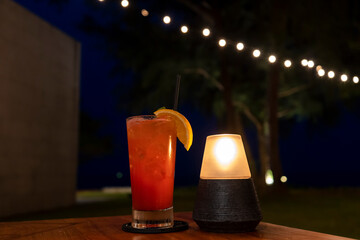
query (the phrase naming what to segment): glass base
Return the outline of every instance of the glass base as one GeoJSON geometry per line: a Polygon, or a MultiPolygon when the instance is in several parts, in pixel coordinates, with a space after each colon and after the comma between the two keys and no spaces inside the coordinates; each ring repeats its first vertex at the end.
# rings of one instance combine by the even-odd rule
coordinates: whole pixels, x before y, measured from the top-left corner
{"type": "Polygon", "coordinates": [[[174,223],[173,207],[171,207],[163,210],[145,211],[137,210],[133,209],[132,212],[132,221],[131,226],[134,228],[140,229],[151,228],[169,228],[173,227],[174,223]]]}

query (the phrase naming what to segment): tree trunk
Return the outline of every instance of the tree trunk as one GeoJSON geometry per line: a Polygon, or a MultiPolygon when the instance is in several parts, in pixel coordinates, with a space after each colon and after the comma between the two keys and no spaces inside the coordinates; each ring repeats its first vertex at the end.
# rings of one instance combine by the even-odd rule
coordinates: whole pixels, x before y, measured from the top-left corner
{"type": "Polygon", "coordinates": [[[248,162],[251,172],[252,177],[256,182],[259,174],[256,167],[255,160],[253,156],[252,152],[246,133],[245,134],[242,118],[240,113],[237,113],[236,116],[236,133],[240,134],[242,138],[248,162]]]}
{"type": "Polygon", "coordinates": [[[270,167],[268,145],[266,136],[265,131],[266,127],[259,127],[258,126],[257,131],[258,148],[259,154],[260,166],[260,170],[257,179],[257,184],[259,188],[259,191],[264,192],[266,192],[267,187],[265,183],[265,178],[266,172],[269,168],[270,167]]]}
{"type": "Polygon", "coordinates": [[[278,119],[277,115],[278,111],[278,89],[280,74],[280,64],[275,64],[271,66],[270,75],[267,94],[267,100],[268,98],[267,104],[269,127],[269,152],[270,166],[273,173],[274,178],[274,182],[272,188],[276,191],[280,191],[284,190],[284,184],[280,180],[282,173],[282,168],[279,156],[279,150],[278,123],[278,119]]]}

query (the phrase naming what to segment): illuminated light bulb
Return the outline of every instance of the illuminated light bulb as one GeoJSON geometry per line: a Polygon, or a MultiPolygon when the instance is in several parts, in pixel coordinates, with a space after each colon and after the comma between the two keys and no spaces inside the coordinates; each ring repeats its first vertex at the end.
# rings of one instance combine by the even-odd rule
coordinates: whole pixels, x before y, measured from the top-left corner
{"type": "Polygon", "coordinates": [[[127,7],[129,6],[129,1],[127,0],[122,0],[121,3],[122,7],[126,8],[127,7]]]}
{"type": "Polygon", "coordinates": [[[210,34],[210,30],[208,28],[204,28],[202,32],[202,34],[206,37],[208,37],[210,34]]]}
{"type": "Polygon", "coordinates": [[[257,56],[258,58],[261,54],[260,50],[256,49],[253,51],[253,56],[257,58],[257,56]]]}
{"type": "Polygon", "coordinates": [[[323,68],[321,67],[323,66],[320,65],[316,66],[316,71],[320,71],[319,70],[323,68]]]}
{"type": "Polygon", "coordinates": [[[341,77],[341,81],[345,82],[349,79],[348,78],[346,74],[342,74],[341,77]]]}
{"type": "Polygon", "coordinates": [[[183,33],[187,33],[188,31],[188,27],[184,25],[181,27],[181,32],[183,33]]]}
{"type": "Polygon", "coordinates": [[[307,66],[310,68],[313,68],[315,64],[314,61],[310,60],[307,62],[307,66]]]}
{"type": "Polygon", "coordinates": [[[240,135],[232,134],[209,135],[206,139],[200,174],[199,185],[196,196],[192,218],[202,230],[227,233],[228,232],[249,232],[253,231],[262,218],[256,192],[250,171],[244,148],[243,142],[240,135]]]}
{"type": "Polygon", "coordinates": [[[271,55],[271,57],[270,55],[268,59],[270,63],[274,63],[276,61],[276,57],[273,55],[271,55]]]}
{"type": "Polygon", "coordinates": [[[284,66],[288,68],[291,67],[292,63],[290,60],[285,60],[284,62],[284,66]]]}
{"type": "Polygon", "coordinates": [[[281,182],[283,183],[287,182],[287,177],[286,176],[282,176],[280,179],[281,182]]]}
{"type": "Polygon", "coordinates": [[[216,135],[212,135],[207,137],[204,151],[203,160],[200,176],[203,179],[247,179],[251,177],[250,169],[249,169],[246,156],[245,151],[242,140],[240,135],[232,134],[220,134],[216,135]]]}
{"type": "Polygon", "coordinates": [[[334,78],[335,77],[335,73],[333,71],[329,71],[328,74],[329,79],[330,78],[334,78]]]}
{"type": "Polygon", "coordinates": [[[239,43],[238,42],[236,46],[237,50],[239,50],[240,51],[244,49],[244,44],[240,42],[239,43]]]}
{"type": "Polygon", "coordinates": [[[274,183],[274,179],[272,171],[269,169],[266,171],[265,177],[265,181],[267,185],[272,185],[274,183]]]}
{"type": "Polygon", "coordinates": [[[317,72],[320,77],[324,76],[325,74],[325,70],[323,69],[319,69],[318,72],[317,72]]]}
{"type": "Polygon", "coordinates": [[[359,78],[356,76],[353,77],[353,82],[356,83],[360,82],[359,81],[359,78]]]}
{"type": "Polygon", "coordinates": [[[97,0],[100,2],[104,2],[104,0],[97,0]]]}
{"type": "Polygon", "coordinates": [[[235,158],[237,152],[236,148],[236,144],[234,143],[233,139],[224,137],[226,138],[223,138],[219,139],[215,145],[214,149],[214,153],[218,162],[222,165],[225,166],[229,165],[235,158]]]}
{"type": "Polygon", "coordinates": [[[306,66],[308,65],[308,60],[307,59],[303,59],[301,62],[301,65],[305,67],[306,66]]]}
{"type": "Polygon", "coordinates": [[[171,22],[171,18],[169,16],[165,16],[163,17],[163,21],[165,24],[169,24],[171,22]]]}
{"type": "Polygon", "coordinates": [[[224,39],[220,39],[218,43],[220,47],[225,47],[226,45],[226,40],[224,39]]]}
{"type": "Polygon", "coordinates": [[[142,16],[146,17],[147,15],[148,17],[149,13],[146,9],[142,9],[141,12],[142,16]]]}

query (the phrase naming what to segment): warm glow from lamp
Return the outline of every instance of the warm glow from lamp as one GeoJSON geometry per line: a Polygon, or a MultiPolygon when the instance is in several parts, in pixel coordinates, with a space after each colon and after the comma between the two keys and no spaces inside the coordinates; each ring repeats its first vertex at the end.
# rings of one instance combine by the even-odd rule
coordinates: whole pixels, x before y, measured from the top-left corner
{"type": "Polygon", "coordinates": [[[249,179],[251,175],[246,156],[242,140],[240,135],[232,134],[220,134],[218,135],[212,135],[207,137],[205,147],[203,159],[200,176],[201,179],[249,179]]]}
{"type": "Polygon", "coordinates": [[[199,181],[192,218],[203,231],[228,233],[243,232],[249,232],[254,231],[256,227],[262,219],[262,215],[260,209],[253,180],[250,171],[243,144],[241,136],[236,134],[220,134],[208,136],[206,140],[199,181]]]}
{"type": "Polygon", "coordinates": [[[222,166],[226,166],[232,163],[236,155],[237,150],[236,147],[235,143],[231,138],[225,137],[224,138],[220,138],[216,143],[214,149],[214,153],[216,157],[216,159],[222,166]]]}

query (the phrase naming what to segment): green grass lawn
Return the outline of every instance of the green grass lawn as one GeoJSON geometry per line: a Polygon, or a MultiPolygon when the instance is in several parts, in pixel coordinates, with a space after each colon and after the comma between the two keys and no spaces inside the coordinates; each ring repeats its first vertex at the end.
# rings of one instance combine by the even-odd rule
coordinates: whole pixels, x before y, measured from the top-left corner
{"type": "MultiPolygon", "coordinates": [[[[264,217],[263,221],[283,225],[337,235],[360,239],[360,189],[350,188],[341,188],[339,189],[290,189],[288,194],[260,196],[260,203],[262,211],[264,217]]],[[[99,191],[78,192],[78,198],[85,199],[94,199],[94,202],[81,203],[71,207],[39,213],[31,214],[4,219],[1,221],[13,221],[43,219],[66,218],[88,217],[122,215],[131,214],[131,198],[129,194],[119,193],[103,193],[99,191]]],[[[175,211],[192,211],[196,192],[196,187],[189,188],[176,188],[174,194],[174,205],[175,211]]]]}

